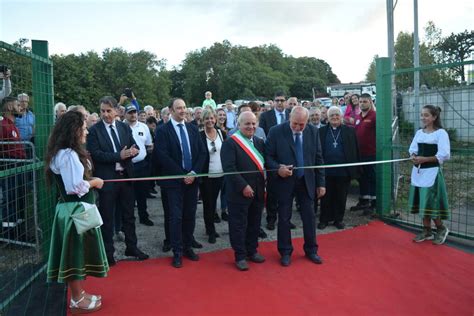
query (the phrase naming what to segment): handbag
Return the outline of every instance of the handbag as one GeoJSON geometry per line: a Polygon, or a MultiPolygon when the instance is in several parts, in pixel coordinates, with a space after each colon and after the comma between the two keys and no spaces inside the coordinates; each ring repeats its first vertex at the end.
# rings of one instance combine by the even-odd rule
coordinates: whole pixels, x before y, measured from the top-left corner
{"type": "Polygon", "coordinates": [[[82,202],[81,203],[84,209],[81,213],[73,214],[71,216],[75,225],[78,234],[81,234],[91,229],[99,227],[103,224],[103,221],[96,205],[82,202]]]}

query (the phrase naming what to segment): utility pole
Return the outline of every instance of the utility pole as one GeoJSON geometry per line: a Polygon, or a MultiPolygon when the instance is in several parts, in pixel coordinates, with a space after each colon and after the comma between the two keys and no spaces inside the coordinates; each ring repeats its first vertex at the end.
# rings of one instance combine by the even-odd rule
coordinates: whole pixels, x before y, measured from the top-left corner
{"type": "MultiPolygon", "coordinates": [[[[414,116],[415,114],[414,120],[414,124],[415,130],[419,129],[420,122],[419,118],[420,112],[419,96],[420,92],[420,72],[416,69],[414,72],[414,116]]],[[[420,67],[419,54],[419,48],[418,25],[418,0],[414,0],[414,44],[413,42],[414,48],[414,59],[413,57],[414,62],[413,67],[416,68],[420,67]]]]}
{"type": "MultiPolygon", "coordinates": [[[[394,14],[394,9],[393,0],[386,0],[387,18],[387,29],[388,51],[388,56],[390,60],[390,70],[393,71],[394,69],[394,17],[393,12],[394,14]]],[[[396,107],[394,106],[395,86],[395,82],[393,74],[391,77],[391,87],[392,87],[391,91],[392,101],[391,105],[392,109],[392,117],[396,115],[396,107]]]]}

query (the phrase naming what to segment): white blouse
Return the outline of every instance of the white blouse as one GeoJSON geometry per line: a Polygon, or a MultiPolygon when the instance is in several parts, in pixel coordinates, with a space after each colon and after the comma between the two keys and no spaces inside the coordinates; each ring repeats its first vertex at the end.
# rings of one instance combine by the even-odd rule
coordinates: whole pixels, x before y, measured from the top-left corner
{"type": "Polygon", "coordinates": [[[67,148],[69,149],[61,149],[53,158],[50,165],[52,172],[58,175],[61,175],[65,188],[66,194],[71,195],[76,194],[79,198],[83,196],[89,192],[90,185],[88,181],[83,180],[84,172],[84,168],[81,162],[77,153],[73,149],[67,148]]]}
{"type": "MultiPolygon", "coordinates": [[[[218,130],[217,133],[216,138],[214,141],[214,146],[211,145],[212,141],[210,139],[206,137],[207,142],[206,143],[208,148],[209,156],[209,173],[221,173],[223,172],[220,154],[222,146],[222,136],[218,130]],[[214,153],[214,147],[216,151],[214,153]]],[[[215,178],[222,177],[222,175],[211,175],[213,176],[209,176],[209,178],[215,178]]]]}
{"type": "MultiPolygon", "coordinates": [[[[450,143],[448,134],[443,128],[430,133],[426,133],[421,129],[416,132],[416,134],[409,148],[409,155],[418,154],[418,143],[434,144],[438,144],[438,151],[435,155],[440,165],[445,161],[450,159],[450,143]]],[[[429,187],[433,186],[435,180],[439,170],[439,167],[425,168],[422,169],[417,166],[413,166],[411,176],[411,182],[413,186],[422,187],[429,187]]]]}

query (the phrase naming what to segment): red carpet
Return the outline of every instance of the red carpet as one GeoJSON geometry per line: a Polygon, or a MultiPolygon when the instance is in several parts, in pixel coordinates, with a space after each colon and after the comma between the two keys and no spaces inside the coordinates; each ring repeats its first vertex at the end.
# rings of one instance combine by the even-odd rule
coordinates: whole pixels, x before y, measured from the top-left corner
{"type": "Polygon", "coordinates": [[[376,221],[366,226],[331,234],[321,235],[318,239],[320,247],[319,253],[324,259],[324,265],[315,265],[303,257],[302,239],[294,240],[295,250],[292,257],[292,266],[285,268],[280,266],[275,242],[260,243],[260,251],[268,260],[262,264],[250,264],[250,271],[238,272],[233,265],[233,253],[230,249],[202,255],[200,262],[183,261],[184,268],[176,269],[170,266],[170,257],[140,262],[120,262],[112,269],[108,278],[101,279],[89,278],[85,284],[86,288],[103,296],[103,309],[93,315],[306,315],[474,315],[474,256],[446,246],[436,246],[428,242],[416,244],[411,241],[414,235],[376,221]]]}

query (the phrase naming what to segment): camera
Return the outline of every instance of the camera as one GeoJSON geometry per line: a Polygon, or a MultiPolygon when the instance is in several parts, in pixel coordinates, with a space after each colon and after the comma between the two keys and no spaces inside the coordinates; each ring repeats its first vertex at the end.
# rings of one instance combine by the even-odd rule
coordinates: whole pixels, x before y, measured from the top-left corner
{"type": "Polygon", "coordinates": [[[1,73],[5,73],[10,69],[5,65],[0,65],[0,71],[1,73]]]}
{"type": "Polygon", "coordinates": [[[132,98],[132,92],[133,92],[131,88],[125,88],[123,93],[125,93],[123,94],[129,98],[132,98]]]}

